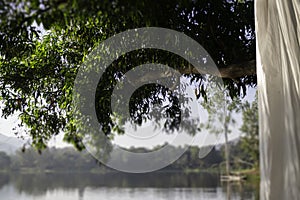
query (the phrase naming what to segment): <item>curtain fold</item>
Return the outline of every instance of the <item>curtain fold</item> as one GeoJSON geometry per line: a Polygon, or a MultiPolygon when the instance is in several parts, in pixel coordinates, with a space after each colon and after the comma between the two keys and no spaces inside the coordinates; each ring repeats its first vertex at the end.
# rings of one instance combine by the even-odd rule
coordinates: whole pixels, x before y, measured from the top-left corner
{"type": "Polygon", "coordinates": [[[293,200],[300,199],[300,98],[300,0],[256,0],[255,5],[257,52],[257,66],[259,113],[260,139],[260,169],[261,175],[260,200],[283,200],[288,199],[293,200]]]}

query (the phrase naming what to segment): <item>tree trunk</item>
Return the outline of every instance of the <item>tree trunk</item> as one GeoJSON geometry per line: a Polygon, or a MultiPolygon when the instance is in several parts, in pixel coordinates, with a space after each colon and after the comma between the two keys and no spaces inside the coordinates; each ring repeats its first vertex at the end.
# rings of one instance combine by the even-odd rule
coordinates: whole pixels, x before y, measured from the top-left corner
{"type": "Polygon", "coordinates": [[[227,97],[228,99],[227,94],[225,91],[225,98],[224,115],[224,127],[225,143],[225,151],[226,167],[226,174],[229,178],[230,172],[230,158],[229,154],[230,150],[229,152],[228,136],[228,127],[227,116],[228,118],[227,113],[227,97]]]}
{"type": "Polygon", "coordinates": [[[229,151],[228,138],[228,134],[227,127],[225,127],[225,132],[224,130],[225,134],[224,132],[225,136],[225,151],[226,167],[226,175],[229,176],[230,174],[230,160],[229,151]]]}
{"type": "Polygon", "coordinates": [[[260,161],[261,181],[260,200],[267,200],[299,199],[300,195],[300,83],[300,5],[299,0],[256,0],[255,5],[256,12],[257,50],[257,70],[259,99],[259,116],[260,138],[260,161]]]}

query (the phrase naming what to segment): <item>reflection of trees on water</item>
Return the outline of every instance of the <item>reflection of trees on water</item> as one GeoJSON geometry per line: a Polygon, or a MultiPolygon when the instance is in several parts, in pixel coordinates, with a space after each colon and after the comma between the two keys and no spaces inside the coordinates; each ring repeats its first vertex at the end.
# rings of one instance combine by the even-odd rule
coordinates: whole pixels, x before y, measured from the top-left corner
{"type": "MultiPolygon", "coordinates": [[[[37,174],[20,174],[16,173],[12,174],[0,174],[0,188],[11,183],[19,193],[25,193],[36,196],[40,196],[58,189],[61,189],[66,191],[70,190],[74,190],[78,192],[79,200],[83,200],[84,196],[85,188],[99,188],[103,187],[126,188],[202,188],[213,193],[217,192],[216,188],[221,187],[223,192],[227,194],[227,185],[220,185],[218,174],[202,173],[191,173],[187,174],[181,173],[174,173],[159,172],[155,173],[139,174],[115,173],[100,174],[86,173],[77,173],[37,174]]],[[[238,196],[241,199],[247,199],[252,198],[253,193],[257,194],[259,189],[255,192],[255,188],[249,185],[244,184],[239,186],[230,184],[229,186],[230,192],[228,200],[231,198],[234,199],[238,196]]]]}
{"type": "Polygon", "coordinates": [[[128,188],[151,187],[157,188],[180,187],[201,187],[214,188],[219,186],[218,179],[218,175],[211,174],[207,173],[195,174],[171,173],[131,174],[121,173],[94,174],[90,173],[68,173],[70,174],[63,173],[59,174],[13,174],[7,175],[8,181],[4,184],[12,183],[16,187],[19,192],[23,192],[31,194],[42,194],[46,192],[60,188],[66,190],[90,187],[96,188],[99,187],[124,187],[128,188]]]}
{"type": "Polygon", "coordinates": [[[0,174],[0,189],[4,186],[8,184],[9,182],[9,175],[7,174],[0,174]]]}
{"type": "Polygon", "coordinates": [[[226,200],[231,200],[231,186],[229,182],[226,186],[226,200]]]}
{"type": "Polygon", "coordinates": [[[78,190],[78,198],[79,196],[78,200],[83,200],[84,198],[84,192],[85,188],[84,187],[80,187],[78,190]]]}
{"type": "Polygon", "coordinates": [[[224,182],[220,185],[222,185],[223,192],[226,193],[226,200],[230,200],[239,199],[244,200],[248,199],[252,199],[259,200],[259,182],[255,183],[245,182],[224,182]]]}

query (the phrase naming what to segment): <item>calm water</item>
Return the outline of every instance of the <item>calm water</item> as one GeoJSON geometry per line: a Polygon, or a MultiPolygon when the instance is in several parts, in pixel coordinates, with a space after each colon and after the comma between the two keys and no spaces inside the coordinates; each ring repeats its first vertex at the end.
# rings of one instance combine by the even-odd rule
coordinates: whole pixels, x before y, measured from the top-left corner
{"type": "Polygon", "coordinates": [[[184,174],[182,173],[160,173],[138,174],[110,173],[105,175],[85,173],[72,173],[68,174],[0,174],[0,199],[7,200],[99,200],[101,199],[110,200],[186,200],[202,199],[207,200],[256,200],[258,194],[257,187],[246,183],[226,185],[219,182],[219,176],[215,174],[203,173],[184,174]]]}

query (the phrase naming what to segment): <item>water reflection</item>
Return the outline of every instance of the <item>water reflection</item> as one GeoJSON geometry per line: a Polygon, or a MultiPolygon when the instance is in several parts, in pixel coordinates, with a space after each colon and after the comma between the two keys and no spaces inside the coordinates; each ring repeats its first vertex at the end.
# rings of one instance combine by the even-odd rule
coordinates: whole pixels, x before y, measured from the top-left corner
{"type": "Polygon", "coordinates": [[[11,173],[9,174],[0,174],[0,197],[4,199],[19,199],[23,200],[32,199],[46,200],[55,198],[57,200],[63,199],[64,200],[70,199],[89,200],[102,198],[109,199],[141,199],[145,200],[150,199],[202,199],[222,199],[226,200],[245,199],[257,199],[258,192],[256,188],[250,185],[244,184],[237,185],[235,184],[220,184],[218,174],[202,173],[185,174],[181,173],[160,173],[138,174],[115,173],[99,174],[86,173],[36,174],[23,174],[11,173]]]}
{"type": "Polygon", "coordinates": [[[254,183],[240,182],[222,182],[222,189],[225,194],[226,192],[226,200],[230,200],[235,198],[236,194],[239,194],[239,196],[241,200],[248,199],[253,199],[258,200],[259,198],[259,184],[258,182],[254,183]]]}

